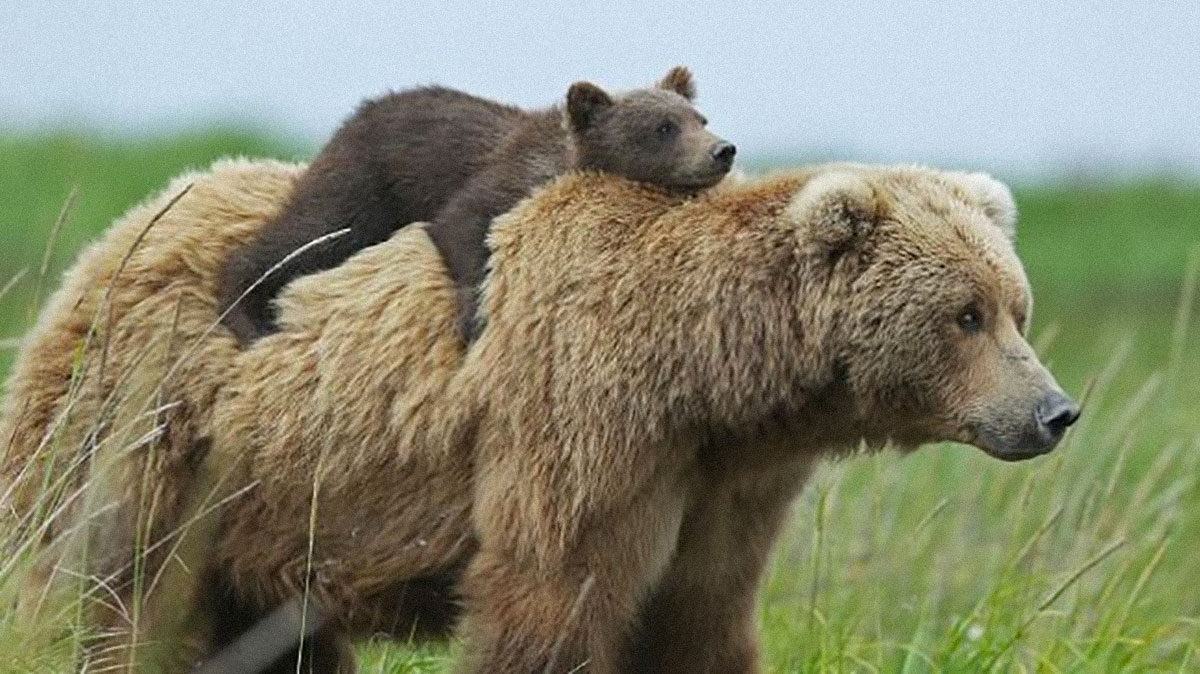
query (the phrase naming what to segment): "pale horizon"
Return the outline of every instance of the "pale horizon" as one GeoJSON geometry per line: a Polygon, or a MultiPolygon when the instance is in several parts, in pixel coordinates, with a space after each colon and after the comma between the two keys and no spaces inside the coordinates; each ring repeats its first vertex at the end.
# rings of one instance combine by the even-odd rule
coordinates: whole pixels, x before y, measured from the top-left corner
{"type": "Polygon", "coordinates": [[[330,0],[307,3],[300,11],[278,0],[249,4],[223,0],[201,4],[51,2],[0,7],[0,133],[79,127],[124,134],[165,133],[219,123],[253,127],[318,146],[363,98],[419,84],[439,83],[526,107],[553,105],[574,79],[589,79],[612,90],[647,85],[676,63],[693,68],[700,89],[699,104],[717,132],[735,141],[746,159],[803,157],[915,162],[989,170],[1014,176],[1172,172],[1200,177],[1200,4],[1122,1],[1103,3],[961,3],[915,2],[899,7],[876,0],[845,8],[774,3],[733,11],[699,11],[692,3],[670,2],[647,6],[626,0],[564,11],[560,3],[497,1],[486,16],[466,1],[400,8],[379,0],[348,9],[330,0]]]}

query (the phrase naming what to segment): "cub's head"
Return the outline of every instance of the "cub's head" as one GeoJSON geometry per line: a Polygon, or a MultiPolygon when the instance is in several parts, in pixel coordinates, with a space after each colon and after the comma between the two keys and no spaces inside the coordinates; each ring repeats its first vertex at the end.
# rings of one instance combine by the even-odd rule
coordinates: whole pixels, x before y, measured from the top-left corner
{"type": "Polygon", "coordinates": [[[614,97],[590,82],[577,82],[569,88],[566,103],[566,122],[576,155],[577,167],[602,171],[680,192],[695,192],[710,186],[721,180],[732,167],[736,147],[706,130],[707,120],[694,108],[695,88],[690,71],[681,66],[670,70],[656,87],[634,90],[614,97]]]}
{"type": "Polygon", "coordinates": [[[1012,245],[1017,211],[1008,188],[986,175],[935,171],[917,168],[880,168],[848,165],[832,167],[804,184],[787,208],[801,229],[802,240],[844,280],[845,298],[837,312],[838,371],[869,438],[889,438],[907,446],[942,440],[970,443],[999,458],[1018,461],[1050,451],[1079,416],[1079,407],[1064,393],[1025,339],[1031,312],[1030,286],[1012,245]]]}

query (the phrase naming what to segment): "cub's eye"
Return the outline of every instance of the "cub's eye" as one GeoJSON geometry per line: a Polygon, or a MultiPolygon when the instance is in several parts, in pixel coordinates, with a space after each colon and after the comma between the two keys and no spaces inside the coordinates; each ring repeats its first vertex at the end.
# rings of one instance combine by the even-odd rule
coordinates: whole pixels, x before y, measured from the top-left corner
{"type": "Polygon", "coordinates": [[[980,332],[983,328],[983,320],[982,315],[976,307],[970,306],[962,311],[958,316],[956,321],[959,327],[966,333],[971,334],[980,332]]]}
{"type": "Polygon", "coordinates": [[[666,137],[672,135],[678,130],[678,126],[672,121],[668,120],[664,120],[655,129],[656,134],[662,137],[666,137]]]}
{"type": "Polygon", "coordinates": [[[702,127],[707,126],[709,120],[705,116],[698,114],[697,116],[697,120],[702,127]]]}

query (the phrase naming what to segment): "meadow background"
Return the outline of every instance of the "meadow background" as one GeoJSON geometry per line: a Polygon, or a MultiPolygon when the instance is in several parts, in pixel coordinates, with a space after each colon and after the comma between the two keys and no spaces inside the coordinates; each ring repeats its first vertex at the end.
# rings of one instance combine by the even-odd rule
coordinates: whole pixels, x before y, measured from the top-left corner
{"type": "MultiPolygon", "coordinates": [[[[753,169],[827,159],[908,162],[991,172],[1012,183],[1021,212],[1017,244],[1035,290],[1033,342],[1065,388],[1084,401],[1084,416],[1055,454],[1007,465],[966,446],[934,446],[905,457],[890,452],[829,463],[810,483],[778,548],[761,596],[760,624],[770,673],[1023,673],[1200,672],[1200,140],[1200,3],[1159,0],[861,0],[855,3],[773,2],[703,6],[681,0],[562,3],[549,0],[494,0],[485,12],[469,0],[361,0],[154,2],[150,0],[0,2],[0,375],[7,371],[16,342],[77,252],[125,210],[163,187],[170,177],[229,155],[306,160],[360,100],[390,88],[437,82],[529,107],[551,104],[579,77],[613,88],[645,85],[679,62],[696,70],[701,107],[716,132],[737,142],[741,167],[753,169]]],[[[58,649],[33,646],[3,604],[20,578],[0,577],[0,674],[67,671],[76,632],[69,619],[54,627],[58,649]]],[[[391,674],[446,671],[454,649],[365,644],[363,671],[391,674]]]]}
{"type": "MultiPolygon", "coordinates": [[[[1200,261],[1200,185],[1185,178],[1152,175],[1133,179],[1018,182],[1014,187],[1021,214],[1017,243],[1035,290],[1034,343],[1067,390],[1085,400],[1083,419],[1054,454],[1022,464],[1002,464],[967,446],[931,447],[904,458],[891,452],[828,464],[806,490],[765,585],[760,616],[768,664],[773,672],[1200,672],[1200,317],[1196,284],[1200,261]]],[[[0,301],[0,371],[7,370],[13,346],[76,253],[123,211],[164,186],[169,177],[227,155],[305,159],[314,147],[259,131],[231,127],[154,137],[64,132],[0,137],[0,284],[18,278],[0,301]]],[[[450,656],[442,649],[363,646],[367,672],[443,672],[450,656]]],[[[5,644],[6,621],[0,617],[0,672],[55,671],[64,661],[5,644]]],[[[777,162],[748,161],[752,171],[777,162]]],[[[71,624],[63,623],[63,638],[70,641],[71,624]]]]}

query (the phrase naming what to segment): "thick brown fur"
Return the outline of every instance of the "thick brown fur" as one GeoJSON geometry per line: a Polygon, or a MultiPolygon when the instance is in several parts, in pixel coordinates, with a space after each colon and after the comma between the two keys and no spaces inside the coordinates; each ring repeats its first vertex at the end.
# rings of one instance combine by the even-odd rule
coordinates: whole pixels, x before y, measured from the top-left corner
{"type": "MultiPolygon", "coordinates": [[[[33,576],[41,582],[67,583],[71,577],[85,577],[93,614],[88,621],[100,632],[128,626],[134,612],[140,613],[142,642],[178,638],[179,644],[166,654],[145,647],[135,654],[121,635],[95,641],[88,650],[107,654],[93,666],[128,662],[178,669],[193,649],[202,651],[207,625],[180,609],[204,595],[189,567],[195,544],[207,524],[195,515],[215,507],[201,473],[216,393],[228,374],[238,344],[217,321],[217,288],[222,261],[234,248],[245,245],[277,211],[304,167],[277,163],[225,161],[205,172],[178,177],[159,196],[133,208],[80,256],[25,338],[8,382],[1,424],[0,528],[24,531],[15,540],[43,539],[47,545],[38,555],[33,576]],[[158,580],[140,596],[141,607],[131,601],[136,575],[158,580]],[[182,197],[155,223],[153,218],[181,193],[182,197]]],[[[25,596],[23,612],[53,615],[39,590],[25,596]]]]}
{"type": "Polygon", "coordinates": [[[540,111],[526,111],[442,87],[414,88],[367,102],[348,120],[316,158],[285,207],[253,243],[233,254],[223,277],[221,307],[232,307],[225,320],[244,345],[274,330],[273,298],[294,278],[338,265],[356,251],[382,241],[398,228],[414,221],[432,221],[429,231],[460,290],[460,330],[465,338],[473,337],[477,305],[476,289],[484,276],[487,259],[486,232],[492,218],[508,210],[535,187],[572,168],[600,170],[681,192],[694,192],[720,181],[732,164],[734,147],[704,130],[704,120],[691,105],[696,89],[688,69],[676,67],[654,88],[637,90],[614,97],[587,81],[573,84],[563,105],[540,111]],[[350,232],[305,251],[255,285],[274,266],[300,247],[344,227],[350,232]]]}
{"type": "MultiPolygon", "coordinates": [[[[352,668],[346,639],[365,630],[445,629],[461,605],[462,672],[757,672],[753,612],[757,582],[789,505],[815,461],[865,442],[876,447],[890,438],[907,447],[938,440],[968,441],[1006,459],[1050,449],[1057,436],[1035,447],[1022,443],[1040,400],[1059,389],[1022,337],[1029,310],[1028,286],[1011,244],[1012,198],[991,179],[919,168],[836,165],[749,181],[685,200],[611,175],[563,176],[495,221],[493,269],[483,291],[488,326],[468,352],[456,336],[456,289],[424,228],[408,228],[331,270],[295,281],[279,298],[281,330],[239,353],[224,328],[200,340],[214,344],[205,365],[220,378],[182,381],[167,399],[181,405],[151,455],[178,453],[173,424],[189,423],[181,442],[212,441],[196,478],[158,471],[149,477],[156,490],[222,500],[187,561],[191,578],[219,578],[228,601],[253,616],[307,593],[333,621],[310,652],[310,667],[329,672],[352,668]],[[962,329],[964,306],[981,315],[979,332],[962,329]]],[[[213,252],[172,236],[201,222],[218,242],[270,219],[268,203],[285,201],[295,169],[266,165],[206,176],[157,227],[173,257],[117,280],[117,288],[175,278],[197,294],[216,322],[213,252]],[[248,188],[242,171],[256,171],[269,198],[257,208],[227,209],[248,188]]],[[[4,424],[10,429],[21,399],[63,401],[70,340],[43,326],[23,351],[4,424]]],[[[210,654],[223,616],[184,594],[174,606],[188,621],[166,662],[210,654]]],[[[160,318],[129,325],[142,336],[110,351],[109,363],[118,370],[136,361],[138,346],[160,337],[172,322],[160,318]]],[[[53,412],[22,432],[5,472],[16,473],[53,412]]],[[[103,493],[117,472],[94,475],[92,488],[103,493]]],[[[77,432],[54,450],[66,454],[84,441],[77,432]]],[[[114,558],[129,554],[118,538],[106,550],[114,558]]],[[[118,323],[141,310],[139,302],[116,313],[118,323]]],[[[172,514],[155,515],[154,529],[170,528],[172,514]]],[[[84,265],[69,283],[80,286],[92,267],[84,265]]],[[[50,313],[71,314],[70,302],[58,302],[50,313]]],[[[109,260],[125,252],[114,235],[109,260]]]]}

